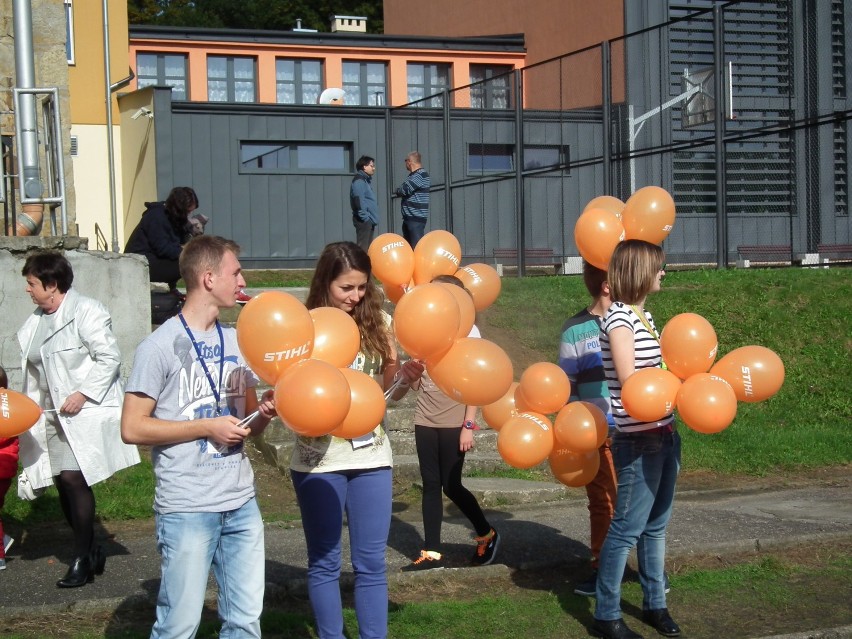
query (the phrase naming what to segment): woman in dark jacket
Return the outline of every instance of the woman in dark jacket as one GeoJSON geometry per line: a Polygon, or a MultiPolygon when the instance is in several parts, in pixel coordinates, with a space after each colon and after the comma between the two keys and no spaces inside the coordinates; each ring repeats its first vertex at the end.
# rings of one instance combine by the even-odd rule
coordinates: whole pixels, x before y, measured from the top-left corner
{"type": "Polygon", "coordinates": [[[171,290],[176,290],[177,282],[180,278],[178,262],[182,246],[192,236],[192,228],[189,216],[198,206],[198,197],[191,187],[174,187],[165,202],[146,203],[146,209],[139,223],[130,236],[124,252],[143,255],[148,259],[150,282],[166,282],[171,290]]]}

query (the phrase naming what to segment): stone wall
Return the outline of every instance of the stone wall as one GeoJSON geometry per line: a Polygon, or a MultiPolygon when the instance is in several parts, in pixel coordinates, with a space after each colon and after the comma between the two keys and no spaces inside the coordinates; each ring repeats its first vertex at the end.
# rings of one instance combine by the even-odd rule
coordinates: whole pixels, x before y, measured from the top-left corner
{"type": "Polygon", "coordinates": [[[64,252],[74,271],[73,288],[82,294],[99,300],[109,309],[122,357],[121,378],[126,379],[132,367],[136,346],[151,332],[150,295],[147,261],[141,256],[87,250],[87,239],[77,237],[22,238],[0,238],[0,307],[4,321],[0,325],[0,363],[7,370],[11,389],[21,390],[21,351],[15,334],[35,308],[25,289],[25,283],[21,270],[27,255],[35,249],[48,248],[64,252]]]}
{"type": "MultiPolygon", "coordinates": [[[[33,36],[36,88],[58,88],[59,94],[66,193],[66,211],[69,233],[75,233],[76,221],[74,185],[70,148],[71,116],[70,112],[68,66],[66,55],[66,39],[64,5],[60,0],[28,0],[32,8],[33,36]]],[[[0,130],[4,136],[14,136],[13,99],[11,90],[16,84],[14,41],[13,0],[0,0],[0,130]]],[[[43,234],[50,234],[49,212],[45,209],[43,234]]],[[[43,156],[41,162],[43,181],[47,182],[43,156]]],[[[57,232],[61,233],[60,217],[57,209],[57,232]]],[[[40,110],[36,117],[41,127],[42,118],[40,110]]],[[[16,202],[16,211],[20,211],[20,204],[16,202]]]]}

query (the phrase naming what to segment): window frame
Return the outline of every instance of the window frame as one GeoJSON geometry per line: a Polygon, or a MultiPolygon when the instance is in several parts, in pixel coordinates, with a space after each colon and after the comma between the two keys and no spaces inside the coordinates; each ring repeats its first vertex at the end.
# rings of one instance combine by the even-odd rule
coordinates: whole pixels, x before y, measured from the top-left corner
{"type": "MultiPolygon", "coordinates": [[[[256,56],[228,55],[216,55],[208,54],[206,59],[207,65],[207,102],[224,103],[253,104],[258,102],[258,61],[256,56]],[[236,82],[238,81],[234,74],[234,63],[237,59],[244,60],[250,60],[252,63],[252,100],[246,101],[236,99],[236,82]],[[211,81],[210,72],[210,61],[219,59],[225,60],[226,65],[224,78],[215,77],[214,81],[224,81],[226,84],[226,100],[212,100],[210,96],[210,85],[211,81]]],[[[246,82],[246,80],[240,79],[239,82],[246,82]]]]}
{"type": "MultiPolygon", "coordinates": [[[[385,60],[372,60],[344,59],[342,62],[342,87],[346,94],[345,103],[349,106],[358,106],[383,107],[387,105],[388,91],[388,62],[385,60]],[[381,103],[370,104],[370,86],[377,86],[376,84],[367,82],[368,72],[368,65],[381,65],[383,73],[382,96],[381,103]],[[355,64],[359,65],[359,81],[357,84],[345,81],[347,64],[355,64]],[[359,99],[358,103],[354,105],[350,103],[348,99],[349,95],[347,88],[351,89],[355,87],[358,88],[359,99]]],[[[373,91],[373,96],[377,93],[373,91]]]]}
{"type": "Polygon", "coordinates": [[[443,95],[438,96],[435,95],[450,88],[450,80],[453,66],[449,63],[439,62],[407,62],[406,67],[407,98],[409,103],[419,102],[416,106],[427,108],[443,108],[443,95]],[[424,83],[412,83],[410,71],[413,67],[420,67],[423,73],[424,83]],[[419,98],[412,98],[411,87],[422,87],[423,97],[419,98]],[[442,70],[445,74],[443,79],[438,77],[432,78],[433,74],[438,76],[442,70]],[[436,96],[431,98],[428,96],[436,96]]]}
{"type": "MultiPolygon", "coordinates": [[[[517,160],[516,145],[512,143],[496,143],[468,142],[466,153],[466,176],[491,176],[515,173],[517,160]],[[501,157],[509,159],[507,168],[475,168],[471,166],[471,159],[490,157],[497,158],[501,157]],[[502,153],[477,153],[473,151],[478,148],[495,151],[502,151],[502,153]]],[[[524,144],[524,159],[525,165],[521,174],[533,176],[558,171],[564,176],[570,175],[570,145],[564,144],[524,144]],[[556,150],[558,155],[558,163],[546,166],[532,167],[526,165],[528,151],[533,149],[556,150]]]]}
{"type": "Polygon", "coordinates": [[[66,23],[66,55],[67,65],[76,66],[76,52],[75,41],[74,18],[73,0],[64,0],[64,12],[66,23]]]}
{"type": "Polygon", "coordinates": [[[143,88],[147,86],[168,86],[172,88],[172,100],[190,101],[189,61],[187,53],[169,53],[157,51],[136,51],[136,66],[137,88],[143,88]],[[169,81],[170,77],[178,77],[176,76],[166,76],[166,57],[182,58],[183,64],[183,74],[182,78],[185,89],[183,98],[175,98],[175,85],[169,81]],[[143,76],[140,72],[139,56],[151,56],[155,58],[156,62],[156,76],[153,83],[144,84],[140,84],[141,80],[150,78],[150,76],[143,76]]]}
{"type": "Polygon", "coordinates": [[[471,109],[494,110],[504,111],[514,109],[514,88],[511,80],[515,68],[511,65],[479,64],[469,64],[469,74],[471,82],[469,89],[470,94],[471,109]],[[507,82],[505,87],[499,87],[500,90],[505,90],[507,95],[505,107],[495,106],[495,86],[492,80],[505,75],[507,82]],[[483,102],[481,106],[474,106],[475,94],[482,92],[479,97],[483,102]],[[474,71],[482,70],[484,76],[480,78],[474,78],[474,71]]]}
{"type": "Polygon", "coordinates": [[[305,101],[304,88],[305,83],[302,70],[302,64],[306,62],[311,63],[317,63],[319,66],[319,78],[318,83],[309,82],[308,85],[318,84],[317,100],[322,93],[325,83],[325,67],[323,59],[315,58],[296,58],[280,56],[276,56],[275,61],[275,92],[277,104],[290,104],[295,105],[316,104],[318,101],[305,101]],[[294,62],[294,79],[292,83],[278,80],[279,64],[282,62],[294,62]],[[293,91],[296,102],[284,102],[279,99],[279,86],[293,86],[293,91]]]}
{"type": "Polygon", "coordinates": [[[240,139],[239,144],[238,173],[248,175],[283,175],[287,174],[308,175],[352,175],[354,163],[353,157],[354,141],[298,140],[278,140],[240,139]],[[246,167],[243,158],[243,150],[249,146],[287,148],[288,166],[284,167],[277,166],[271,167],[246,167]],[[319,168],[300,165],[299,147],[338,149],[343,155],[341,168],[319,168]]]}

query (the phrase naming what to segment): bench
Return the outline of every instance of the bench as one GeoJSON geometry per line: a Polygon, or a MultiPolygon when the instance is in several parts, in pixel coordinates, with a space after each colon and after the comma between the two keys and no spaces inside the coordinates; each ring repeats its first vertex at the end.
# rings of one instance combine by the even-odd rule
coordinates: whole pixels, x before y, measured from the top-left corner
{"type": "MultiPolygon", "coordinates": [[[[523,253],[524,263],[528,266],[553,266],[558,273],[565,266],[566,262],[560,257],[555,255],[552,248],[524,248],[523,253]]],[[[500,276],[503,277],[503,267],[506,262],[517,264],[518,258],[518,250],[515,248],[493,248],[493,255],[495,268],[500,276]]]]}
{"type": "Polygon", "coordinates": [[[820,262],[826,262],[830,260],[837,261],[847,261],[852,260],[852,244],[834,244],[822,243],[817,245],[817,250],[820,262]]]}
{"type": "Polygon", "coordinates": [[[749,268],[751,262],[784,262],[789,263],[793,261],[792,249],[791,245],[737,245],[737,268],[749,268]]]}

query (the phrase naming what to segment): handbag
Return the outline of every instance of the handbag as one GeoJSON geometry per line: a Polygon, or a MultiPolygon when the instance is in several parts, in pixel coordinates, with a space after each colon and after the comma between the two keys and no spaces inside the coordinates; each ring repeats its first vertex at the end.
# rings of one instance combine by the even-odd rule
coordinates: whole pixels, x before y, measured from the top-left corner
{"type": "Polygon", "coordinates": [[[46,488],[34,488],[30,482],[25,470],[22,470],[18,476],[18,497],[23,500],[32,501],[40,496],[45,492],[46,488]]]}

